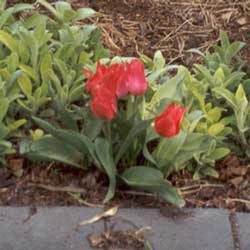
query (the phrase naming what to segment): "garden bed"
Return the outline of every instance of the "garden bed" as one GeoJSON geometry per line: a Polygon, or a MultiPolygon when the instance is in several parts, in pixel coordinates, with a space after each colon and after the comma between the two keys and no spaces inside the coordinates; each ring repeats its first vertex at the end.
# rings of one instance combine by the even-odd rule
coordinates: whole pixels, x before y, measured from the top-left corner
{"type": "MultiPolygon", "coordinates": [[[[244,3],[223,1],[219,3],[215,1],[208,4],[203,1],[195,3],[179,1],[167,2],[163,1],[138,1],[134,0],[120,1],[107,1],[71,1],[76,8],[89,6],[102,13],[99,18],[88,21],[93,22],[104,31],[102,35],[105,44],[111,51],[113,55],[130,56],[139,56],[143,54],[152,57],[157,50],[162,50],[168,64],[181,63],[187,66],[202,61],[199,56],[187,53],[187,49],[196,48],[204,50],[214,43],[218,41],[220,28],[227,31],[230,39],[243,41],[247,44],[241,52],[243,58],[249,61],[250,35],[249,26],[250,18],[248,12],[250,6],[244,3]]],[[[7,159],[9,167],[0,169],[0,204],[16,206],[27,205],[87,205],[92,206],[101,205],[107,191],[108,178],[98,171],[91,170],[87,172],[59,164],[44,164],[38,165],[22,159],[18,156],[12,156],[7,159]]],[[[180,189],[188,207],[209,207],[226,208],[241,211],[250,211],[250,188],[249,184],[250,174],[249,161],[231,155],[217,163],[218,178],[207,177],[200,180],[194,180],[189,172],[184,170],[177,174],[173,174],[170,178],[171,183],[180,189]]],[[[106,205],[118,205],[124,207],[135,207],[139,206],[152,207],[168,206],[165,202],[160,201],[150,194],[131,190],[122,185],[117,191],[115,198],[106,205]]]]}
{"type": "MultiPolygon", "coordinates": [[[[24,171],[18,178],[13,175],[13,171],[4,169],[1,170],[0,205],[19,206],[27,205],[32,206],[68,206],[72,205],[77,206],[85,205],[90,206],[102,206],[102,201],[107,190],[108,181],[106,177],[98,172],[91,172],[87,173],[64,166],[57,165],[31,166],[24,164],[24,169],[20,167],[19,172],[24,171]]],[[[229,156],[228,158],[218,163],[219,179],[207,178],[198,181],[194,181],[189,173],[182,173],[175,175],[171,178],[172,183],[180,187],[187,203],[186,207],[215,208],[223,208],[238,211],[250,212],[249,196],[250,192],[249,186],[250,176],[250,170],[248,166],[248,162],[239,160],[236,156],[229,156]]],[[[108,206],[117,205],[121,207],[161,207],[170,206],[166,203],[162,202],[148,194],[141,192],[132,191],[122,187],[116,194],[115,199],[108,204],[108,206]]]]}

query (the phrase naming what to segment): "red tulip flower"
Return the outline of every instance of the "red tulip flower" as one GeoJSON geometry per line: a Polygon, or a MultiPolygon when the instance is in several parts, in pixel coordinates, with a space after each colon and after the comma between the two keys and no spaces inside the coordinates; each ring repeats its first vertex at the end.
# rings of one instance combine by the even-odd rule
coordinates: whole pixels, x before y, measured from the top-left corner
{"type": "Polygon", "coordinates": [[[126,65],[126,70],[121,78],[121,79],[117,86],[116,94],[119,98],[124,96],[128,94],[137,95],[143,95],[147,91],[148,87],[147,81],[145,77],[144,70],[144,66],[142,62],[137,59],[133,59],[130,63],[126,65]]]}
{"type": "Polygon", "coordinates": [[[142,62],[134,58],[130,63],[126,64],[113,64],[108,67],[99,63],[98,63],[96,71],[94,74],[90,71],[83,68],[83,73],[88,79],[86,86],[86,90],[92,94],[94,93],[96,89],[101,88],[99,87],[104,86],[113,92],[119,98],[120,98],[128,94],[137,95],[143,95],[147,90],[148,86],[147,81],[145,77],[144,70],[144,66],[142,62]]]}
{"type": "Polygon", "coordinates": [[[91,92],[99,85],[100,85],[103,78],[107,70],[106,66],[101,64],[98,61],[97,68],[95,74],[94,74],[90,71],[84,68],[82,69],[83,73],[88,79],[86,86],[86,88],[87,92],[91,92]]]}
{"type": "Polygon", "coordinates": [[[96,117],[97,118],[106,120],[111,121],[115,116],[117,112],[117,102],[116,97],[109,89],[105,88],[99,88],[95,93],[92,98],[90,105],[90,107],[93,113],[96,117]]]}
{"type": "Polygon", "coordinates": [[[111,66],[107,67],[103,65],[98,62],[97,67],[95,74],[94,74],[90,71],[83,68],[83,72],[84,74],[88,79],[86,86],[87,93],[88,92],[89,92],[93,95],[95,91],[99,89],[100,87],[104,87],[108,89],[113,93],[116,94],[117,85],[119,85],[123,78],[124,72],[125,72],[125,68],[123,64],[112,64],[111,66]]]}
{"type": "Polygon", "coordinates": [[[180,132],[180,128],[185,112],[187,112],[187,109],[180,106],[181,105],[175,104],[170,104],[163,112],[163,113],[156,117],[155,120],[155,129],[157,133],[163,136],[168,138],[172,137],[176,135],[180,132]]]}
{"type": "Polygon", "coordinates": [[[86,91],[91,93],[93,99],[91,101],[90,106],[92,111],[97,118],[109,120],[113,119],[117,112],[117,98],[120,98],[127,94],[138,95],[142,95],[147,91],[148,85],[144,73],[144,65],[139,60],[135,59],[127,64],[113,64],[108,67],[98,62],[96,72],[94,73],[84,68],[83,69],[83,73],[88,79],[86,86],[86,91]]]}

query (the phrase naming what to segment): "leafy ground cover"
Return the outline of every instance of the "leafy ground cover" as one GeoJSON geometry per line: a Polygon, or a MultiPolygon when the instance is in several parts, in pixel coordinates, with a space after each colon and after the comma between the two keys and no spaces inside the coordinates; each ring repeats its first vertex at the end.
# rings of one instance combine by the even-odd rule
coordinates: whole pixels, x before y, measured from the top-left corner
{"type": "MultiPolygon", "coordinates": [[[[131,52],[125,48],[120,51],[122,56],[135,55],[144,63],[149,90],[145,96],[137,96],[133,89],[128,91],[133,95],[122,97],[118,106],[108,117],[99,117],[100,113],[93,113],[99,118],[115,119],[110,123],[97,119],[92,115],[88,106],[90,95],[83,91],[84,85],[95,71],[95,62],[101,59],[102,65],[124,65],[128,72],[132,59],[117,57],[107,60],[108,52],[101,44],[99,31],[92,25],[85,25],[80,30],[78,22],[95,14],[91,9],[73,10],[65,3],[57,4],[55,9],[43,1],[38,1],[51,15],[53,19],[37,14],[30,16],[36,10],[32,9],[28,15],[15,20],[12,15],[21,10],[33,8],[30,4],[8,9],[2,17],[2,32],[1,40],[3,44],[2,61],[2,122],[3,154],[13,153],[15,148],[22,154],[25,160],[21,159],[18,155],[7,158],[9,169],[2,169],[3,187],[1,191],[2,204],[81,204],[96,203],[101,204],[106,194],[106,201],[114,196],[116,182],[120,184],[114,202],[124,206],[142,204],[150,207],[163,204],[151,195],[140,191],[127,190],[127,186],[157,193],[166,200],[178,205],[183,205],[183,196],[189,206],[216,207],[235,207],[241,210],[249,210],[249,204],[248,132],[249,108],[248,100],[249,92],[249,72],[244,60],[247,56],[247,43],[229,41],[225,32],[220,32],[220,42],[207,53],[204,48],[186,51],[188,56],[192,58],[187,67],[167,64],[161,52],[148,49],[147,57],[139,53],[138,46],[131,52]],[[179,108],[186,107],[186,114],[182,123],[182,130],[170,135],[150,126],[152,120],[164,110],[166,106],[175,103],[179,108]],[[95,165],[110,178],[97,170],[90,169],[88,173],[67,167],[71,165],[80,168],[93,165],[93,159],[95,165]],[[42,159],[50,162],[59,161],[67,165],[53,163],[49,165],[40,162],[42,159]],[[217,162],[231,152],[244,159],[232,156],[217,162]],[[163,177],[168,177],[169,182],[163,182],[163,177]],[[35,160],[36,167],[28,159],[35,160]],[[32,46],[26,41],[33,40],[32,46]],[[243,56],[239,56],[244,46],[243,56]],[[174,186],[179,188],[180,196],[174,186]],[[83,66],[85,74],[80,72],[83,66]],[[120,177],[116,180],[116,174],[120,177]]],[[[230,13],[227,17],[228,21],[222,24],[231,24],[230,19],[238,23],[243,30],[248,19],[245,10],[248,6],[234,4],[230,13]]],[[[105,31],[105,14],[97,20],[97,25],[103,29],[104,40],[116,55],[120,42],[105,31]]],[[[161,16],[158,11],[165,4],[153,2],[145,5],[145,9],[156,8],[156,16],[161,16]]],[[[224,4],[207,6],[207,12],[217,8],[224,14],[224,4]]],[[[183,51],[178,42],[179,56],[167,60],[172,63],[183,57],[183,51]]],[[[137,10],[138,2],[131,2],[131,6],[121,6],[121,12],[132,7],[137,10]]],[[[99,0],[94,7],[105,10],[105,4],[99,0]]],[[[176,45],[167,50],[158,45],[156,49],[161,49],[166,56],[176,45]]],[[[176,41],[177,35],[171,39],[161,37],[161,42],[176,41]]],[[[197,6],[193,5],[188,10],[192,13],[197,6]]],[[[117,31],[113,25],[108,32],[117,31]]],[[[247,41],[247,32],[242,32],[246,35],[242,40],[247,41]]],[[[214,27],[218,39],[218,26],[214,27]]],[[[144,42],[148,39],[146,35],[142,35],[144,42]]],[[[184,40],[193,36],[182,36],[184,40]]],[[[92,93],[96,108],[95,94],[92,93]]],[[[180,11],[184,4],[180,2],[180,11]]],[[[209,16],[205,11],[204,18],[209,16]]],[[[140,48],[148,47],[143,44],[140,48]]],[[[118,8],[114,0],[113,5],[118,8]]],[[[131,18],[127,12],[127,19],[131,18]]],[[[174,34],[179,34],[177,29],[174,34]]]]}

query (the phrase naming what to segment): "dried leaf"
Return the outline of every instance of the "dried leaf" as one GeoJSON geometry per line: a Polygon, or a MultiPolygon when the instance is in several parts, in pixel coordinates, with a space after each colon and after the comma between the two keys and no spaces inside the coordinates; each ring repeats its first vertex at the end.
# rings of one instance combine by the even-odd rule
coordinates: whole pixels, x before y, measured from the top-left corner
{"type": "Polygon", "coordinates": [[[247,21],[246,17],[241,17],[236,20],[239,25],[244,25],[248,22],[247,21]]]}
{"type": "Polygon", "coordinates": [[[9,162],[9,167],[12,171],[15,176],[19,178],[23,175],[24,170],[23,169],[23,159],[11,159],[9,162]]]}
{"type": "Polygon", "coordinates": [[[115,215],[117,213],[118,209],[118,207],[116,206],[100,214],[98,214],[90,219],[83,221],[78,224],[78,226],[84,226],[82,225],[92,224],[104,218],[110,217],[115,215]]]}
{"type": "Polygon", "coordinates": [[[221,16],[223,20],[227,23],[229,22],[231,17],[233,13],[232,11],[228,12],[225,13],[221,16]]]}
{"type": "Polygon", "coordinates": [[[240,166],[238,167],[233,167],[229,169],[231,170],[229,170],[232,175],[243,176],[247,173],[248,169],[246,167],[242,167],[240,166]]]}
{"type": "Polygon", "coordinates": [[[236,187],[234,188],[239,188],[240,185],[243,181],[244,180],[242,176],[241,177],[237,177],[230,180],[230,182],[236,187]]]}
{"type": "Polygon", "coordinates": [[[91,247],[97,247],[104,243],[105,241],[104,237],[101,235],[90,235],[89,237],[88,235],[88,240],[91,247]]]}

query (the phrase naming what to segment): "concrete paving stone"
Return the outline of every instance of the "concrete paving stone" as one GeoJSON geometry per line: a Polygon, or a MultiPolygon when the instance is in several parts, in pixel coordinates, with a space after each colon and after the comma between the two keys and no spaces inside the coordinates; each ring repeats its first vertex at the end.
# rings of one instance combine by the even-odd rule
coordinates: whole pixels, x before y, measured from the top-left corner
{"type": "Polygon", "coordinates": [[[228,218],[228,214],[226,210],[208,209],[195,209],[192,215],[186,218],[174,219],[164,217],[157,210],[143,209],[137,209],[133,210],[125,209],[120,212],[120,215],[130,219],[134,223],[141,226],[151,226],[152,232],[148,238],[155,250],[234,250],[231,232],[231,227],[228,218]]]}
{"type": "MultiPolygon", "coordinates": [[[[75,226],[81,221],[91,218],[103,210],[83,207],[70,207],[38,208],[35,214],[29,218],[30,208],[26,207],[2,207],[0,210],[0,250],[87,250],[91,249],[86,239],[87,235],[102,233],[104,228],[103,220],[94,224],[83,226],[79,230],[75,230],[75,226]]],[[[228,214],[225,210],[207,209],[199,209],[193,210],[193,215],[183,218],[175,219],[164,217],[159,211],[159,209],[119,209],[118,213],[112,220],[116,225],[116,230],[120,229],[125,230],[133,227],[132,224],[139,228],[149,226],[153,229],[147,234],[147,238],[155,250],[233,250],[230,224],[228,220],[228,214]]]]}
{"type": "Polygon", "coordinates": [[[239,236],[241,248],[241,250],[250,250],[250,214],[246,213],[237,213],[237,217],[239,225],[239,236]]]}

